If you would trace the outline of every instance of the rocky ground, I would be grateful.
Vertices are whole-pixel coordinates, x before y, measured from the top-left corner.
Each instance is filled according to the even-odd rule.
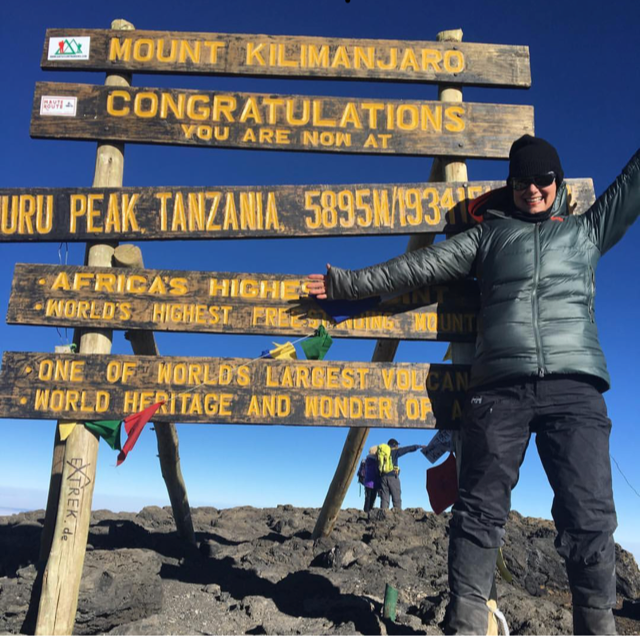
[[[139,514],[98,511],[93,513],[76,622],[77,634],[440,634],[447,598],[446,560],[448,515],[437,516],[418,508],[371,517],[353,509],[343,510],[331,538],[314,541],[310,538],[319,510],[282,506],[271,509],[244,507],[229,509],[199,508],[192,511],[199,547],[187,547],[176,537],[170,508],[145,507]],[[551,522],[511,514],[504,557],[515,582],[498,581],[499,607],[504,612],[512,634],[571,634],[571,615],[564,568],[553,547],[554,530]],[[30,602],[44,512],[38,511],[0,518],[0,633],[33,633],[34,604]],[[619,604],[615,617],[620,634],[640,634],[640,572],[631,554],[617,547]],[[395,622],[380,618],[386,583],[399,589],[398,614]]]

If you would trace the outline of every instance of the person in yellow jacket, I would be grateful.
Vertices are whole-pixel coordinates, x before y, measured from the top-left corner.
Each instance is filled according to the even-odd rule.
[[[416,445],[400,447],[398,441],[392,438],[388,441],[386,445],[382,444],[378,446],[377,454],[378,460],[378,467],[380,472],[381,480],[380,494],[382,510],[389,509],[390,500],[392,500],[394,509],[402,510],[401,488],[399,476],[398,458],[408,453],[414,452],[425,447],[420,445]]]

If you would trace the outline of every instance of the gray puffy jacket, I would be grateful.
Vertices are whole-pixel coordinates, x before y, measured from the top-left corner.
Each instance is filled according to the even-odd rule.
[[[481,299],[475,355],[471,373],[472,387],[525,377],[552,374],[585,374],[597,378],[601,390],[608,390],[610,381],[594,318],[595,272],[599,258],[619,241],[640,213],[640,154],[639,150],[615,181],[582,216],[566,216],[567,196],[564,184],[559,188],[550,218],[542,222],[532,223],[513,218],[493,205],[504,200],[504,192],[498,191],[487,199],[482,222],[466,231],[440,243],[408,253],[376,266],[353,271],[332,267],[327,275],[327,294],[330,299],[357,299],[409,290],[427,285],[440,284],[475,275],[479,282]]]

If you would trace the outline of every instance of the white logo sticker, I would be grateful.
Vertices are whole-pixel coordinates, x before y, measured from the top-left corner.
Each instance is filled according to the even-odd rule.
[[[90,37],[86,36],[82,37],[63,36],[49,38],[48,60],[63,60],[67,59],[80,60],[88,60],[90,52]]]
[[[59,96],[42,96],[41,98],[40,115],[47,116],[58,116],[75,117],[77,109],[77,97]]]

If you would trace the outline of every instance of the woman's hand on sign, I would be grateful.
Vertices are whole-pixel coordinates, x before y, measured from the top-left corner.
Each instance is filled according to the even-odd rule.
[[[326,288],[326,274],[309,274],[307,282],[307,290],[310,296],[314,296],[320,299],[327,299]],[[330,264],[327,264],[327,271],[331,268]]]

